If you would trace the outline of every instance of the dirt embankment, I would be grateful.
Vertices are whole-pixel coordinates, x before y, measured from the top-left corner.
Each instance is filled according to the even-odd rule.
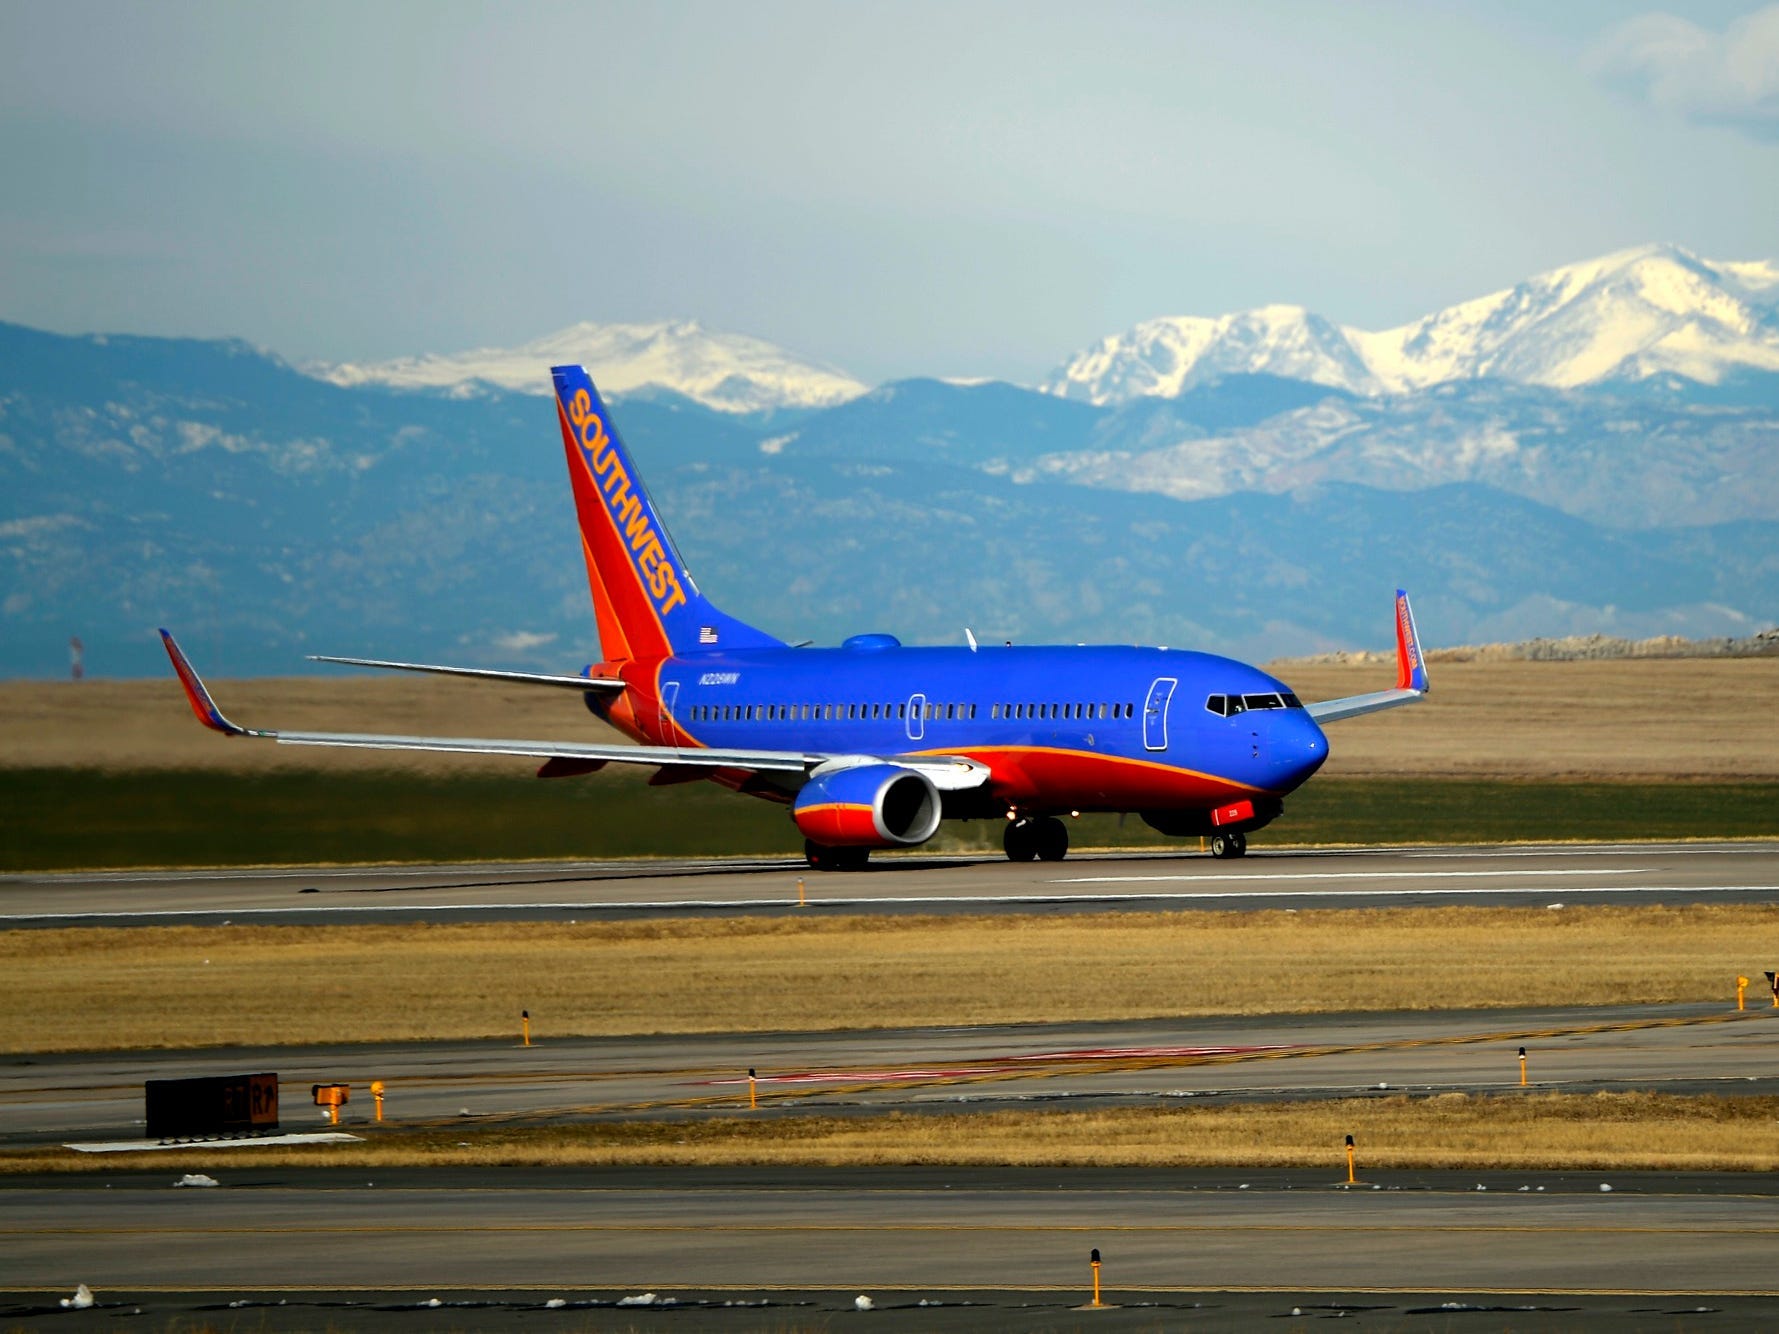
[[[1474,659],[1448,662],[1433,653],[1431,699],[1393,712],[1331,724],[1328,776],[1444,776],[1779,779],[1779,656],[1554,661]],[[399,768],[430,773],[531,772],[536,765],[525,760],[286,747],[216,735],[197,725],[175,681],[0,682],[0,766],[342,771]],[[591,741],[616,738],[569,691],[456,681],[352,677],[272,679],[214,683],[217,701],[238,723],[261,727]],[[1271,667],[1307,701],[1377,690],[1394,681],[1388,661],[1273,663]]]

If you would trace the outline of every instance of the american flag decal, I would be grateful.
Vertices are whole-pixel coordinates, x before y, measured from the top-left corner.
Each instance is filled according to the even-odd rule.
[[[718,634],[715,627],[706,625],[699,628],[699,644],[704,645],[710,645],[718,643]]]

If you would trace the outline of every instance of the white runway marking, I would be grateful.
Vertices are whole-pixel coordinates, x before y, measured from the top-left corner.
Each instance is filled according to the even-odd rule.
[[[1234,881],[1366,880],[1460,878],[1521,878],[1596,875],[1624,875],[1646,873],[1649,867],[1528,870],[1418,871],[1377,872],[1371,871],[1207,874],[1175,874],[1077,877],[1050,882],[1063,884]]]
[[[1772,855],[1774,848],[1758,846],[1722,846],[1705,844],[1664,846],[1636,845],[1597,847],[1550,847],[1503,850],[1489,849],[1475,849],[1459,851],[1440,851],[1420,850],[1403,852],[1404,859],[1444,859],[1594,857],[1660,854],[1709,855]]]
[[[92,912],[58,912],[0,915],[0,922],[129,920],[381,913],[584,912],[780,909],[795,906],[795,900],[783,897],[769,899],[723,900],[588,901],[547,903],[375,904],[326,905],[268,908],[209,908]],[[811,896],[809,907],[825,909],[924,906],[1118,904],[1137,902],[1169,903],[1262,900],[1429,898],[1512,894],[1515,886],[1329,890],[1239,891],[1141,893],[906,896],[871,897]],[[1721,886],[1565,886],[1562,892],[1569,896],[1602,895],[1779,894],[1779,884]]]

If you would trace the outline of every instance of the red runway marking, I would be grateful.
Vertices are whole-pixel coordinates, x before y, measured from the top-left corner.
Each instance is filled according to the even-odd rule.
[[[1038,1053],[1020,1053],[988,1058],[954,1066],[880,1070],[839,1069],[783,1072],[758,1076],[757,1084],[790,1084],[863,1081],[888,1082],[969,1077],[1005,1072],[1044,1063],[1062,1064],[1104,1061],[1184,1059],[1290,1050],[1287,1044],[1232,1046],[1170,1046],[1090,1048]],[[688,1081],[695,1086],[728,1086],[748,1083],[746,1077]]]

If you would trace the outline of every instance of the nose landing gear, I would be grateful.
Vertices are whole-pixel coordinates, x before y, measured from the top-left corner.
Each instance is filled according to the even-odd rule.
[[[1007,823],[1004,834],[1004,848],[1008,859],[1017,862],[1029,862],[1035,858],[1047,861],[1061,861],[1066,855],[1069,843],[1068,830],[1061,820],[1054,817],[1041,817],[1015,820]]]
[[[1238,858],[1245,855],[1247,848],[1245,834],[1238,832],[1213,834],[1210,840],[1210,852],[1214,858]]]

